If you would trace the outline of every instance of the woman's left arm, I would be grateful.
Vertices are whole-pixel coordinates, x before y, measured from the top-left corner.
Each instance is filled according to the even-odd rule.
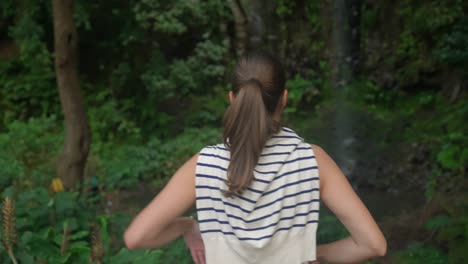
[[[195,201],[195,172],[198,155],[197,153],[181,167],[173,176],[169,182],[161,192],[151,201],[149,205],[140,212],[135,218],[125,232],[124,239],[126,246],[130,249],[157,248],[181,236],[182,234],[191,230],[193,226],[194,220],[188,217],[179,217],[193,205]]]

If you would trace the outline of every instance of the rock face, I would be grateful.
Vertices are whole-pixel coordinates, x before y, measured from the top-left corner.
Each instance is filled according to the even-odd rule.
[[[314,120],[303,135],[310,135],[310,142],[322,146],[338,164],[355,188],[376,189],[397,193],[405,189],[410,190],[421,189],[426,178],[432,167],[429,161],[427,146],[413,144],[409,145],[404,142],[402,132],[407,124],[405,120],[378,120],[365,109],[361,109],[348,103],[336,103],[335,106],[322,111],[318,120]]]

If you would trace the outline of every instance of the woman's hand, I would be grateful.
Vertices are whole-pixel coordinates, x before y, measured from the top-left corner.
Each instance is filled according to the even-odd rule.
[[[190,250],[193,260],[196,264],[205,264],[205,249],[204,245],[198,225],[198,224],[194,219],[193,222],[192,228],[183,234],[184,239],[187,246]]]

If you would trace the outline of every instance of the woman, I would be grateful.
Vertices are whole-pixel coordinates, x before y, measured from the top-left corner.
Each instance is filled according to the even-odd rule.
[[[335,263],[353,263],[386,254],[386,241],[381,231],[367,209],[355,193],[344,175],[327,153],[318,146],[306,144],[293,130],[279,126],[281,114],[286,105],[288,92],[285,88],[284,72],[279,62],[267,54],[251,54],[240,59],[234,71],[232,82],[232,91],[228,94],[231,104],[224,115],[224,144],[206,147],[185,163],[175,174],[167,185],[157,196],[133,221],[125,233],[125,243],[129,249],[156,248],[183,235],[191,251],[195,263],[222,264],[258,263],[279,264],[290,263],[297,264],[320,260]],[[328,244],[316,246],[316,235],[320,197],[344,225],[351,235],[347,238]],[[190,218],[179,217],[196,202],[198,222]]]

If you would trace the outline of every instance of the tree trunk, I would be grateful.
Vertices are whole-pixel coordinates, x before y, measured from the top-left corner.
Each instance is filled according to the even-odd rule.
[[[80,88],[77,70],[77,34],[75,25],[73,19],[73,0],[53,0],[53,12],[55,55],[55,66],[56,76],[61,105],[64,115],[65,135],[65,139],[63,151],[57,161],[56,168],[57,177],[61,178],[66,188],[70,189],[76,186],[77,181],[80,180],[80,188],[83,181],[85,165],[89,151],[91,138],[89,126],[84,105],[84,101]]]
[[[248,32],[247,30],[248,22],[246,14],[239,0],[228,0],[229,5],[234,18],[235,26],[235,33],[236,45],[235,43],[237,57],[239,57],[245,54],[247,50]]]

